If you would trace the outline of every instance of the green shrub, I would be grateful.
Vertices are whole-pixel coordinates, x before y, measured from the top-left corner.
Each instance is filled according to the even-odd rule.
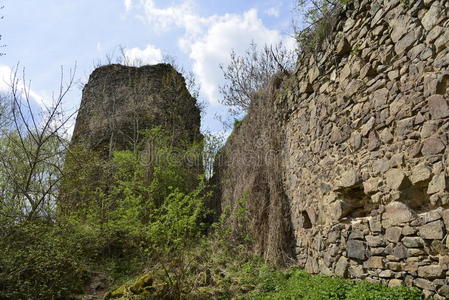
[[[364,281],[357,282],[345,279],[326,276],[324,275],[311,275],[302,270],[298,270],[292,269],[286,272],[282,273],[272,270],[268,272],[262,268],[259,272],[259,284],[256,289],[249,294],[241,298],[244,299],[298,299],[319,300],[323,299],[338,300],[388,300],[392,299],[399,300],[415,300],[422,299],[423,296],[421,291],[404,287],[398,287],[390,288],[384,285],[371,283]]]
[[[184,160],[197,159],[201,149],[201,143],[192,145],[180,143],[174,147],[172,138],[159,128],[144,132],[146,139],[137,151],[115,151],[110,160],[103,160],[84,149],[76,149],[71,153],[92,163],[75,169],[76,160],[71,161],[73,169],[64,180],[62,198],[66,195],[75,202],[62,203],[56,220],[41,221],[41,217],[31,219],[25,222],[14,220],[5,223],[0,232],[0,278],[0,299],[67,299],[71,295],[82,292],[88,282],[91,273],[103,273],[115,283],[138,274],[146,267],[150,267],[178,256],[204,233],[203,219],[205,215],[204,202],[208,195],[204,180],[197,177],[197,171]],[[144,151],[149,144],[152,154]]]
[[[0,242],[0,287],[0,299],[67,299],[70,294],[81,292],[89,276],[88,272],[82,262],[82,243],[69,238],[64,229],[55,225],[38,222],[30,222],[15,227],[7,238]]]

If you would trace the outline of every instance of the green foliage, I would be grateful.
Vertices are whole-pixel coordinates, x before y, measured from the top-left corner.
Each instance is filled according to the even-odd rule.
[[[234,128],[238,127],[241,123],[242,121],[243,120],[235,119],[234,120]]]
[[[201,148],[201,144],[190,145],[181,143],[174,147],[172,137],[158,127],[143,133],[146,139],[137,151],[118,151],[106,162],[90,151],[83,149],[72,149],[71,155],[76,157],[65,166],[69,172],[64,180],[62,197],[71,198],[75,192],[75,204],[68,202],[61,206],[58,217],[42,222],[44,215],[25,221],[15,218],[0,232],[4,238],[0,241],[0,300],[4,294],[7,299],[67,299],[69,295],[81,292],[94,272],[105,273],[112,282],[117,282],[141,272],[143,268],[167,261],[171,258],[176,257],[204,234],[205,198],[209,196],[205,182],[186,161],[196,158]],[[82,164],[82,168],[76,168],[77,160],[91,161],[89,165]]]
[[[303,30],[296,29],[296,39],[299,45],[302,50],[316,50],[320,49],[323,42],[331,33],[336,21],[336,12],[342,4],[351,1],[349,0],[318,0],[314,1],[304,0],[298,0],[296,6],[297,11],[301,14],[301,21],[307,25]]]
[[[34,222],[28,222],[14,227],[8,236],[0,242],[0,248],[2,255],[0,255],[0,299],[66,299],[75,292],[81,292],[89,275],[80,260],[82,256],[82,240],[71,239],[65,228],[49,224]]]
[[[398,287],[390,288],[384,285],[371,283],[364,281],[357,282],[323,275],[311,275],[302,270],[291,269],[284,273],[268,269],[268,272],[262,268],[259,272],[259,283],[256,288],[249,294],[242,297],[242,299],[298,299],[319,300],[323,299],[336,300],[376,300],[380,299],[385,300],[393,299],[400,300],[417,300],[423,297],[422,293],[416,289],[412,289],[404,287]]]
[[[361,55],[360,54],[360,46],[361,45],[357,44],[351,49],[350,54],[350,55],[357,56]]]
[[[196,241],[202,234],[204,226],[201,222],[205,215],[204,203],[205,191],[206,186],[202,180],[200,184],[195,190],[190,193],[186,194],[176,189],[171,191],[165,200],[162,206],[156,210],[147,230],[148,237],[151,241],[152,251],[161,251],[165,254],[172,253],[184,249],[191,243]]]
[[[410,0],[400,0],[400,2],[403,6],[408,7],[410,6]]]

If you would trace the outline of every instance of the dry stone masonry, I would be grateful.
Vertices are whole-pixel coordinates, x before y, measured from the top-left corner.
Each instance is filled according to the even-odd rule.
[[[265,217],[252,216],[267,221],[276,204],[289,209],[281,209],[284,227],[277,234],[284,237],[283,242],[273,246],[289,258],[288,246],[293,248],[292,260],[312,273],[336,274],[345,277],[381,282],[391,286],[402,285],[419,287],[429,296],[440,298],[449,297],[449,240],[449,190],[448,186],[449,156],[449,2],[444,0],[353,0],[346,4],[337,17],[336,26],[317,51],[305,53],[300,57],[296,71],[284,79],[276,93],[265,93],[266,100],[251,109],[247,117],[231,137],[225,147],[226,161],[218,172],[222,210],[226,206],[234,207],[243,195],[266,189],[269,195],[274,185],[283,201],[263,201]],[[230,189],[230,182],[244,179],[239,172],[228,167],[233,160],[230,148],[241,157],[254,155],[258,138],[264,150],[276,155],[280,163],[281,175],[275,176],[277,184],[261,185],[254,182],[243,187]],[[248,131],[254,129],[254,118],[268,114],[277,124],[264,129],[259,128],[251,139],[252,149],[238,148],[248,140]],[[268,148],[263,146],[274,127],[278,143]],[[255,242],[257,250],[272,245],[266,239]],[[248,196],[249,207],[257,207],[259,199]],[[257,232],[258,228],[247,227],[250,232]],[[288,245],[289,235],[293,236],[292,245]]]

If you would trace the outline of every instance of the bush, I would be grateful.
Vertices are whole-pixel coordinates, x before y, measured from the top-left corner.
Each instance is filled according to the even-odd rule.
[[[63,228],[54,225],[37,222],[30,222],[13,228],[10,235],[0,242],[0,284],[0,299],[68,299],[69,295],[81,292],[89,276],[83,261],[82,240],[72,240]]]
[[[332,31],[337,19],[338,12],[342,4],[350,0],[298,0],[296,6],[297,11],[301,16],[301,22],[305,24],[305,27],[301,29],[295,28],[296,39],[299,45],[299,48],[304,51],[311,51],[320,50],[323,42],[330,34]]]
[[[1,230],[0,251],[0,299],[67,299],[71,295],[82,292],[92,274],[100,272],[116,283],[137,274],[146,268],[182,255],[183,251],[204,234],[205,199],[208,195],[205,180],[195,177],[195,171],[183,161],[199,154],[201,144],[172,146],[172,139],[158,127],[143,133],[147,139],[139,151],[117,151],[109,161],[101,160],[87,150],[74,149],[72,155],[92,161],[91,165],[84,165],[64,179],[64,191],[77,193],[75,199],[80,200],[74,205],[70,203],[60,208],[58,217],[54,221],[39,215],[26,221],[10,219]],[[151,153],[143,151],[149,144]]]

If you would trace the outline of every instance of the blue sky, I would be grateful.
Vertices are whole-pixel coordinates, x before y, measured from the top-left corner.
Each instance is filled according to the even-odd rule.
[[[11,71],[19,62],[21,67],[26,69],[26,79],[31,81],[32,99],[39,103],[50,103],[52,92],[58,89],[61,66],[67,71],[77,64],[76,77],[77,83],[66,98],[69,107],[75,107],[79,104],[82,86],[98,61],[105,61],[106,55],[119,55],[119,46],[124,47],[128,62],[153,63],[159,62],[165,54],[175,57],[178,63],[188,70],[192,70],[201,86],[201,99],[209,104],[203,118],[202,129],[214,132],[223,130],[220,123],[214,118],[216,114],[225,114],[226,109],[219,104],[219,94],[217,89],[222,79],[219,64],[227,62],[231,48],[242,53],[253,39],[259,45],[283,41],[293,46],[291,38],[291,17],[294,0],[220,0],[75,0],[1,0],[6,7],[0,12],[6,17],[0,23],[0,31],[7,55],[0,57],[0,90],[6,90]]]

